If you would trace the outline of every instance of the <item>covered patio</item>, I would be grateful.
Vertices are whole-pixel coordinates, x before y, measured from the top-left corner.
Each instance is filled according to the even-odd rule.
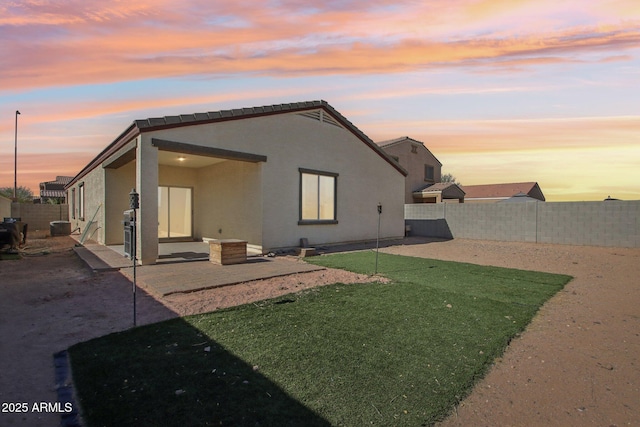
[[[140,193],[141,208],[138,212],[138,258],[142,264],[151,264],[177,258],[192,259],[208,259],[208,245],[201,240],[233,238],[248,241],[250,250],[259,254],[262,249],[262,220],[261,216],[262,184],[262,163],[266,161],[266,156],[153,138],[149,146],[145,146],[146,156],[151,162],[140,162],[140,144],[131,144],[111,157],[103,166],[105,173],[105,243],[123,253],[122,215],[127,208],[128,194],[133,187]],[[173,247],[166,244],[177,242],[188,242],[192,244],[191,248],[176,252]]]

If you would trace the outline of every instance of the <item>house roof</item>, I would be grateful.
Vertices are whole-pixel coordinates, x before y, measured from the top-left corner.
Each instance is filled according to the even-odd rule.
[[[443,198],[458,198],[465,197],[465,193],[460,186],[452,182],[439,182],[441,183],[428,184],[412,192],[414,194],[425,196],[441,194]]]
[[[442,191],[456,184],[451,182],[439,182],[441,183],[427,184],[418,189],[414,190],[414,192],[436,191]]]
[[[466,185],[461,187],[466,193],[465,199],[507,199],[519,193],[522,193],[526,195],[542,201],[546,201],[540,189],[537,182],[521,182],[519,183],[506,183],[498,184],[476,185]]]
[[[385,149],[389,148],[393,146],[408,142],[421,146],[425,150],[442,166],[442,164],[432,152],[427,148],[423,142],[419,141],[408,136],[402,136],[394,139],[376,142],[376,143],[380,148]]]
[[[374,142],[347,119],[324,100],[315,100],[302,102],[270,105],[255,107],[216,111],[136,120],[73,178],[66,186],[70,186],[96,167],[129,142],[142,133],[165,129],[243,119],[296,112],[302,112],[321,108],[330,115],[329,123],[344,127],[351,132],[370,148],[397,170],[406,177],[407,171],[395,161]]]
[[[40,197],[65,197],[65,185],[72,181],[73,177],[65,176],[57,176],[55,181],[40,182]]]
[[[531,197],[524,193],[521,192],[516,194],[509,198],[500,201],[497,203],[510,203],[531,202],[538,202],[541,200]]]
[[[61,198],[66,197],[66,192],[64,189],[60,189],[54,190],[45,189],[40,191],[40,197],[57,198]]]

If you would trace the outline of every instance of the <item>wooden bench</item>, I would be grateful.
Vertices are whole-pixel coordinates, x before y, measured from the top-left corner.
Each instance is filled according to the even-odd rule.
[[[235,239],[214,239],[209,240],[210,252],[209,258],[212,263],[224,265],[243,263],[247,261],[247,241]]]

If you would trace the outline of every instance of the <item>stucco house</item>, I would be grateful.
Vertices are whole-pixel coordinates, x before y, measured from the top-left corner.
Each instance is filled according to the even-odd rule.
[[[426,186],[439,183],[441,179],[441,170],[442,164],[429,150],[423,143],[407,136],[403,136],[392,140],[377,142],[377,144],[401,166],[408,172],[405,180],[404,197],[404,203],[435,203],[436,196],[424,198],[418,195]]]
[[[545,201],[545,197],[540,187],[537,182],[520,182],[518,183],[508,183],[477,185],[465,185],[461,187],[465,193],[465,203],[494,203],[504,201],[511,198],[516,195],[521,194],[539,201]]]
[[[380,238],[402,237],[404,233],[403,194],[407,172],[368,137],[325,101],[304,102],[136,120],[76,175],[66,187],[72,225],[103,245],[123,244],[123,212],[129,208],[129,193],[134,187],[141,197],[138,212],[137,252],[140,264],[154,264],[158,256],[158,245],[165,241],[213,239],[243,239],[263,252],[299,246],[302,238],[315,245],[375,239],[378,221],[377,203],[382,203]]]

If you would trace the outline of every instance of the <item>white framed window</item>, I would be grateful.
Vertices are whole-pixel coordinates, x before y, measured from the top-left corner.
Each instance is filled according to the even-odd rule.
[[[312,224],[337,224],[337,180],[338,174],[336,173],[299,168],[300,180],[300,194],[299,225]]]
[[[71,190],[71,211],[72,219],[76,219],[76,190],[77,189],[73,188]]]
[[[78,215],[80,220],[84,221],[85,213],[85,187],[84,183],[80,183],[78,187]]]

